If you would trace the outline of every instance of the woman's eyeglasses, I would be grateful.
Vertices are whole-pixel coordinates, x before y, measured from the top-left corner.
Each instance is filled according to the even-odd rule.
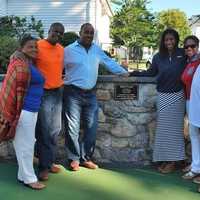
[[[197,45],[193,44],[189,45],[185,45],[184,48],[185,49],[192,48],[192,49],[196,48]]]

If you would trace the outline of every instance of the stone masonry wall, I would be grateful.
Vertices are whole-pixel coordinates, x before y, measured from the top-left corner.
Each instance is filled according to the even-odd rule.
[[[113,76],[102,76],[98,78],[97,91],[97,97],[99,101],[99,125],[97,135],[96,147],[94,155],[94,158],[97,162],[111,164],[145,165],[150,164],[152,155],[152,147],[156,123],[156,96],[157,96],[155,88],[154,79],[145,77],[136,78],[134,77],[125,78]],[[138,100],[114,100],[114,84],[124,84],[122,83],[131,84],[137,84],[139,88],[139,93]],[[0,159],[13,159],[15,156],[11,142],[4,142],[0,144]],[[62,133],[59,138],[58,145],[57,160],[62,162],[67,160],[66,150],[64,143],[64,134]]]
[[[156,94],[155,85],[152,79],[144,78],[120,78],[109,76],[111,77],[100,77],[97,87],[97,96],[100,104],[99,113],[99,126],[97,134],[97,143],[94,158],[103,163],[122,164],[139,164],[145,165],[151,163],[152,151],[152,147],[155,129],[156,109]],[[114,84],[124,84],[122,83],[131,84],[138,84],[139,88],[139,95],[138,100],[114,100]]]

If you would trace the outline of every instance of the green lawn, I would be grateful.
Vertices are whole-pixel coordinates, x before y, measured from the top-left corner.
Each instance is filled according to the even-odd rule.
[[[2,163],[0,166],[0,200],[200,200],[200,194],[196,193],[197,186],[189,181],[184,181],[180,178],[180,174],[176,173],[168,175],[162,175],[151,169],[114,169],[110,170],[106,169],[90,170],[83,168],[78,172],[72,172],[63,168],[61,173],[57,174],[51,174],[48,182],[47,183],[47,188],[41,191],[34,191],[19,184],[16,180],[16,173],[17,169],[16,165]]]
[[[137,69],[142,70],[146,70],[146,63],[144,62],[139,63],[133,62],[135,63],[131,62],[128,64],[128,68],[130,69],[139,70]]]

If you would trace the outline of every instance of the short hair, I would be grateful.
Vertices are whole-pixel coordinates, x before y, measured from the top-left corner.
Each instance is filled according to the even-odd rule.
[[[56,27],[60,27],[64,30],[65,29],[63,24],[58,22],[54,22],[56,23],[52,23],[50,26],[49,30],[50,30]]]
[[[27,42],[32,40],[36,41],[38,40],[34,37],[32,37],[29,33],[28,35],[24,35],[20,41],[19,43],[21,48],[23,48],[25,46]]]
[[[188,39],[189,40],[193,40],[198,47],[199,47],[199,39],[194,35],[191,35],[187,36],[184,40],[183,45],[184,43],[184,46]]]
[[[167,48],[166,48],[164,43],[165,37],[167,34],[173,35],[175,39],[175,48],[178,48],[179,40],[179,36],[178,32],[174,29],[170,28],[168,28],[162,33],[161,37],[159,49],[159,53],[164,56],[165,54],[166,56],[168,52]]]
[[[90,23],[85,23],[81,25],[80,32],[87,26],[92,26],[92,27],[94,26]]]

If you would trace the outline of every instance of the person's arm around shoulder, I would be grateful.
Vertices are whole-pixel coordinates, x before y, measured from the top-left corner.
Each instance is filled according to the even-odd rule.
[[[128,77],[129,76],[129,72],[126,70],[115,61],[104,53],[104,52],[101,48],[97,46],[98,55],[100,56],[100,62],[104,64],[107,70],[117,75]]]

